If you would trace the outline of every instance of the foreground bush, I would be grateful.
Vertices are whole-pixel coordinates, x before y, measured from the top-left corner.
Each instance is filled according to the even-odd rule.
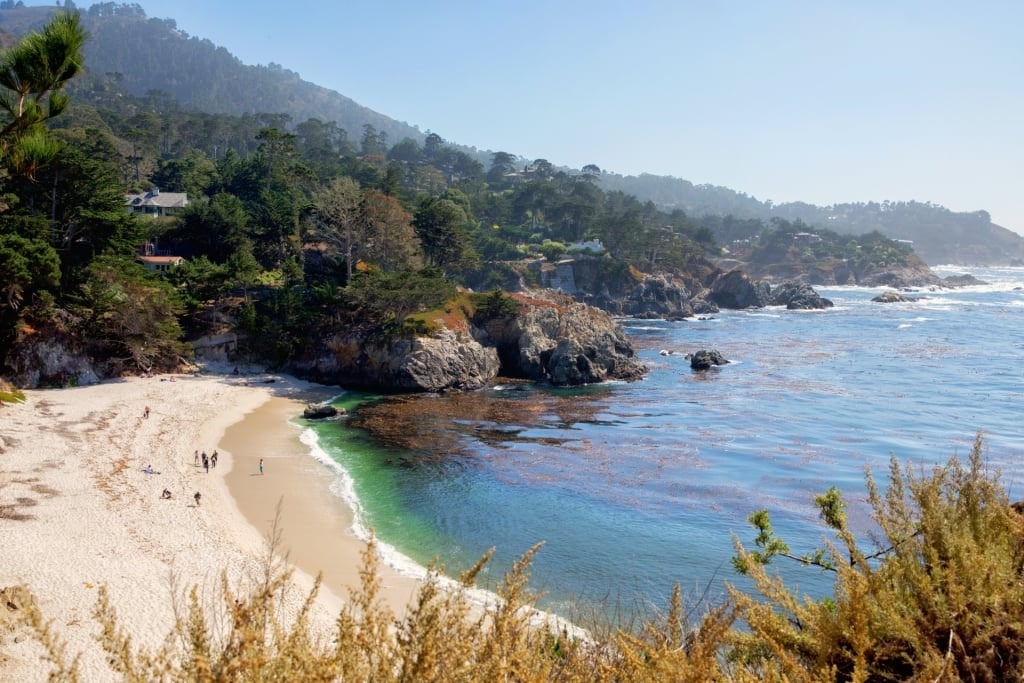
[[[119,626],[116,611],[102,591],[96,611],[111,666],[126,681],[955,681],[1024,681],[1024,519],[1011,505],[996,476],[984,469],[980,435],[965,465],[955,457],[924,476],[903,470],[893,459],[884,493],[868,474],[869,501],[878,530],[865,550],[847,527],[844,502],[834,489],[816,499],[823,519],[835,531],[836,542],[817,552],[798,558],[772,532],[766,511],[750,515],[759,533],[752,550],[737,544],[736,567],[753,578],[760,598],[731,589],[729,601],[707,611],[697,625],[686,624],[677,588],[667,614],[635,632],[609,631],[605,638],[579,637],[537,621],[534,596],[527,587],[530,563],[539,546],[525,554],[503,579],[495,605],[483,610],[465,593],[489,558],[485,557],[461,578],[462,589],[449,589],[433,571],[404,617],[398,619],[380,599],[379,565],[373,542],[365,550],[359,586],[329,632],[320,632],[310,616],[318,588],[314,588],[296,614],[283,614],[276,606],[290,583],[289,573],[268,553],[264,573],[252,589],[238,594],[223,580],[223,614],[209,614],[193,589],[166,644],[154,654],[135,648]],[[835,574],[834,595],[822,601],[797,595],[767,569],[774,558],[792,558]],[[53,680],[79,681],[77,670],[34,608],[35,631],[54,664]]]
[[[756,512],[750,519],[760,531],[755,551],[738,548],[737,566],[751,575],[766,602],[734,590],[731,594],[750,631],[739,636],[734,655],[742,652],[746,668],[760,672],[766,680],[916,681],[1023,681],[1024,673],[1024,517],[1011,505],[996,476],[985,469],[980,434],[965,464],[955,457],[925,476],[903,469],[892,459],[887,490],[880,492],[869,472],[867,479],[872,516],[879,529],[868,550],[859,545],[847,525],[843,502],[834,489],[816,499],[823,519],[835,532],[837,540],[825,550],[800,559],[835,573],[834,596],[819,602],[799,597],[765,569],[770,559],[788,553],[788,547],[772,535],[766,514]]]

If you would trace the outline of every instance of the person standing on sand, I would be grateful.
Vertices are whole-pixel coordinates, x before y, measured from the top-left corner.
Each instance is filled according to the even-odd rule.
[[[216,467],[218,458],[218,454],[217,450],[214,450],[211,457],[211,465],[214,469]]]
[[[194,499],[197,507],[201,506],[200,505],[201,497],[201,493],[197,491],[194,495]]]
[[[259,472],[261,476],[264,474],[264,468],[263,459],[261,458],[259,462]]]
[[[150,407],[147,405],[144,410],[144,418],[148,419],[148,418],[150,414]]]
[[[194,466],[198,468],[200,460],[200,455],[198,450],[196,450],[194,456]]]
[[[202,463],[206,473],[209,473],[209,457],[206,455],[205,451],[202,455]]]

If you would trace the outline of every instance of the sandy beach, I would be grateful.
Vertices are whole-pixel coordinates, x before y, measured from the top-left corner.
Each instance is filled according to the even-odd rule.
[[[270,529],[280,502],[281,549],[295,568],[295,588],[286,598],[286,608],[298,606],[317,571],[324,571],[324,586],[317,604],[316,623],[328,630],[354,585],[364,543],[350,531],[351,514],[328,489],[333,475],[311,457],[288,419],[300,414],[306,402],[329,397],[338,390],[275,374],[257,373],[237,375],[200,374],[116,380],[89,387],[28,391],[26,403],[3,406],[0,422],[0,588],[24,584],[37,596],[39,607],[71,655],[82,653],[80,669],[85,681],[115,680],[96,638],[100,628],[92,616],[99,586],[106,584],[123,626],[137,645],[156,648],[173,627],[173,599],[195,584],[209,605],[218,603],[221,572],[238,585],[255,580],[266,559]],[[0,680],[45,681],[49,667],[40,659],[41,649],[21,632],[0,621]],[[384,598],[399,615],[415,591],[416,581],[384,568]],[[195,451],[218,452],[218,463],[207,471],[193,460]],[[170,500],[160,498],[164,487],[173,492]]]

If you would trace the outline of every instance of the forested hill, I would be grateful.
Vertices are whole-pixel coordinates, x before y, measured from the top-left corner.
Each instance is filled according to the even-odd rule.
[[[221,46],[178,30],[174,19],[148,18],[140,5],[105,2],[79,9],[92,39],[86,45],[87,75],[68,87],[73,98],[98,104],[97,93],[105,92],[116,97],[117,91],[173,102],[176,107],[213,114],[266,115],[266,125],[287,128],[313,118],[331,126],[354,143],[370,131],[386,148],[407,138],[422,144],[427,136],[417,128],[366,108],[339,93],[300,79],[300,75],[279,65],[247,66]],[[893,239],[912,241],[916,253],[928,263],[1001,264],[1024,262],[1024,237],[992,223],[986,212],[957,213],[930,202],[909,201],[852,203],[821,207],[801,202],[774,204],[725,187],[696,184],[678,178],[646,174],[626,177],[607,170],[598,176],[599,187],[607,191],[621,191],[668,212],[679,208],[690,217],[712,227],[720,243],[727,243],[729,221],[785,219],[849,235],[877,231]],[[42,25],[59,7],[21,7],[9,0],[0,1],[0,31],[21,35]],[[486,165],[498,156],[451,140],[447,143]],[[519,159],[514,153],[498,152],[510,161],[509,168],[534,166],[546,160]],[[0,46],[11,43],[0,34]],[[729,218],[705,221],[705,216]],[[65,7],[74,7],[72,0],[66,0]]]
[[[214,114],[287,114],[292,124],[313,118],[333,123],[357,137],[368,124],[394,142],[409,137],[421,142],[425,136],[417,128],[374,111],[334,91],[303,80],[300,75],[279,65],[255,66],[245,65],[225,48],[178,30],[174,19],[148,18],[140,5],[108,2],[78,8],[91,37],[85,48],[88,77],[113,79],[130,94],[141,96],[157,91],[168,95],[183,108]],[[17,36],[41,26],[59,7],[0,8],[0,29]],[[86,84],[82,80],[70,92]]]
[[[845,234],[857,235],[877,231],[893,239],[911,241],[916,253],[929,264],[1024,264],[1024,236],[992,223],[987,211],[955,212],[932,202],[895,201],[848,203],[822,207],[802,202],[774,204],[725,187],[695,184],[679,178],[646,174],[628,176],[606,173],[601,176],[601,186],[607,190],[619,190],[665,209],[680,209],[689,216],[699,219],[707,215],[733,217],[737,223],[751,219],[766,221],[776,218],[795,221]],[[719,241],[727,241],[727,236],[715,229]]]

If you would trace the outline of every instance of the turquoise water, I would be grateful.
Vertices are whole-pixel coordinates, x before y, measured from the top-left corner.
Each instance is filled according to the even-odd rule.
[[[768,508],[776,530],[799,555],[821,545],[827,534],[818,522],[812,498],[834,484],[846,494],[853,526],[865,532],[872,528],[864,506],[864,467],[884,479],[891,455],[914,466],[927,466],[970,451],[977,430],[985,432],[987,461],[1000,469],[1013,497],[1024,498],[1022,403],[1024,396],[1024,269],[970,269],[990,286],[920,293],[920,302],[886,305],[869,302],[882,289],[819,288],[837,307],[816,313],[772,309],[724,312],[702,322],[622,321],[636,348],[651,370],[645,381],[563,390],[514,383],[464,395],[383,397],[345,393],[337,402],[352,410],[343,420],[316,424],[306,438],[320,456],[339,467],[338,494],[355,506],[360,530],[372,529],[387,546],[390,561],[410,569],[438,558],[452,573],[467,567],[493,545],[497,549],[488,580],[500,578],[514,558],[543,540],[532,569],[532,587],[547,594],[541,605],[568,616],[581,603],[625,613],[663,604],[677,582],[691,600],[721,596],[725,581],[746,586],[730,567],[734,534],[749,544],[753,535],[744,518],[755,509]],[[693,374],[683,353],[715,348],[733,362],[709,373]],[[787,577],[812,594],[828,591],[827,577],[806,567],[783,567]],[[941,275],[969,271],[938,269]]]

